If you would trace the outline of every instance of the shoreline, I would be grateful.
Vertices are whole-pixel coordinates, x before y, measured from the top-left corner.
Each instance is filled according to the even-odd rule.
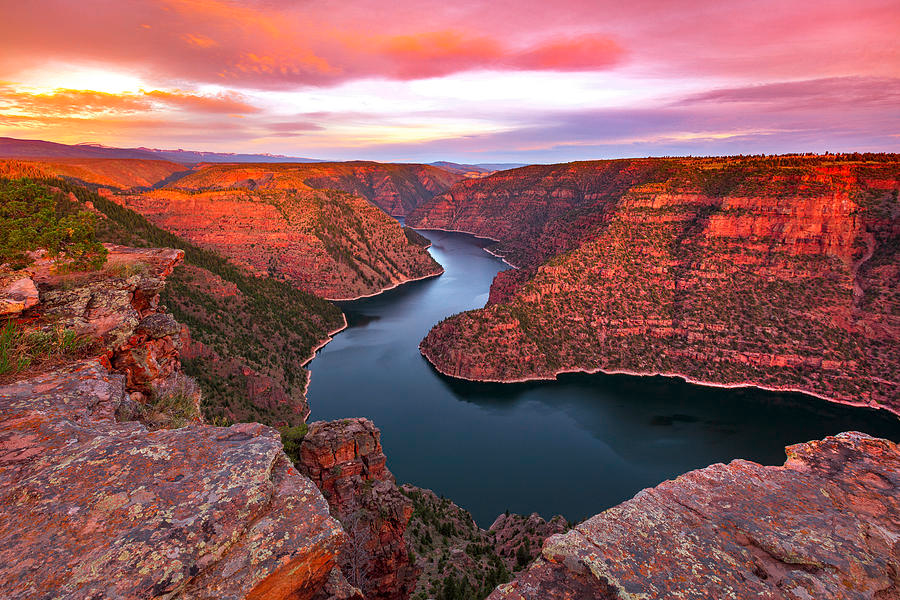
[[[316,358],[317,352],[333,340],[335,335],[346,329],[348,325],[345,312],[341,311],[341,317],[344,323],[334,330],[327,332],[326,337],[311,349],[311,354],[299,365],[307,370],[308,374],[307,380],[303,389],[303,396],[307,397],[309,387],[311,382],[312,372],[307,366]],[[441,265],[439,272],[399,282],[372,294],[360,296],[355,298],[341,299],[333,299],[325,298],[328,302],[350,301],[359,299],[372,297],[398,287],[404,284],[440,276],[445,272]]]
[[[434,228],[436,227],[424,228],[417,228],[410,226],[410,228],[419,231],[436,231],[452,233],[463,233],[481,239],[489,240],[495,243],[502,243],[501,240],[488,236],[480,235],[469,231],[454,229]],[[513,269],[518,269],[519,267],[510,262],[503,256],[486,248],[482,247],[485,252],[499,259]]]
[[[331,331],[327,332],[326,338],[317,344],[311,351],[310,356],[303,361],[300,366],[306,370],[308,374],[303,390],[302,394],[305,400],[306,400],[307,408],[309,408],[307,396],[308,391],[311,381],[312,375],[312,371],[306,367],[316,356],[317,352],[326,345],[333,340],[336,334],[346,329],[348,326],[346,316],[341,310],[341,316],[343,323],[341,326]]]
[[[392,284],[375,292],[354,297],[340,298],[330,298],[324,297],[322,298],[330,302],[347,302],[376,296],[405,284],[423,280],[442,275],[445,271],[441,265],[438,272],[427,274],[419,277],[407,279]]]
[[[868,408],[874,410],[883,410],[900,418],[900,408],[896,409],[886,406],[837,399],[804,389],[788,387],[774,387],[751,382],[727,383],[721,383],[696,379],[680,373],[658,372],[641,372],[626,370],[608,370],[600,367],[593,369],[582,368],[568,369],[561,369],[548,376],[539,376],[510,379],[476,379],[448,373],[435,364],[422,348],[420,343],[419,349],[421,354],[434,369],[444,376],[475,383],[496,383],[507,384],[552,381],[557,381],[560,374],[585,374],[624,375],[638,377],[663,377],[680,379],[691,385],[726,389],[753,388],[771,392],[798,393],[827,402],[860,408]]]
[[[311,349],[311,353],[299,366],[304,367],[312,361],[319,350],[332,340],[334,335],[342,331],[348,327],[348,325],[345,314],[341,310],[341,316],[343,324],[337,328],[326,333],[326,338],[318,343],[318,344]]]

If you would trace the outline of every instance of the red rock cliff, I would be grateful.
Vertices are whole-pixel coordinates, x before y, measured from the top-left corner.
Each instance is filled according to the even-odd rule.
[[[216,250],[256,274],[287,280],[301,289],[329,299],[345,299],[374,294],[404,282],[439,274],[443,271],[424,248],[409,242],[398,223],[360,196],[332,190],[315,190],[299,180],[289,171],[276,171],[286,179],[275,178],[271,171],[261,174],[244,165],[217,165],[192,174],[163,189],[137,195],[117,196],[115,200],[142,214],[156,225],[204,247]]]
[[[442,373],[471,379],[504,381],[553,377],[564,370],[677,374],[699,382],[802,390],[834,400],[900,410],[900,295],[900,218],[900,160],[890,155],[867,161],[840,160],[826,157],[792,157],[781,159],[652,159],[528,167],[462,182],[409,217],[412,225],[461,229],[502,239],[498,249],[522,267],[521,272],[497,276],[488,308],[457,315],[436,326],[421,344],[422,352]]]
[[[222,428],[201,425],[151,432],[137,422],[119,422],[116,417],[127,403],[124,376],[112,374],[94,360],[0,388],[0,596],[11,599],[45,597],[88,598],[223,598],[310,599],[325,586],[344,536],[339,524],[328,515],[327,505],[316,487],[290,465],[276,431],[254,423]]]
[[[407,599],[415,586],[417,575],[415,565],[411,563],[405,538],[406,527],[413,512],[412,502],[399,491],[389,470],[380,443],[380,432],[368,419],[356,418],[337,421],[312,423],[300,449],[301,459],[298,468],[316,484],[328,500],[332,512],[343,524],[349,539],[338,560],[350,583],[361,588],[369,600]]]

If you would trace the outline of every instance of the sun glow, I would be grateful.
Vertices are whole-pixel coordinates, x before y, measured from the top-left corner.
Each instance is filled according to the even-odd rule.
[[[128,73],[111,71],[106,69],[68,65],[56,65],[25,74],[21,79],[28,82],[27,86],[23,86],[19,89],[33,93],[48,93],[59,89],[88,90],[111,94],[136,93],[149,86],[138,77]]]

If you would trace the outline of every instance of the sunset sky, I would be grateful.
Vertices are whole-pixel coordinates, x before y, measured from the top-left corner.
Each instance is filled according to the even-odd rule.
[[[897,0],[730,0],[661,1],[657,0],[454,1],[188,0],[0,0],[0,136],[78,143],[243,152],[264,152],[332,159],[487,162],[555,162],[580,159],[673,154],[778,153],[800,151],[900,151],[900,5]]]

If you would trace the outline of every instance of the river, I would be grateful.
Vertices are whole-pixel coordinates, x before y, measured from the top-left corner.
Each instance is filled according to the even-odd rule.
[[[438,374],[418,352],[418,344],[436,322],[457,312],[484,306],[493,276],[507,265],[482,250],[488,242],[466,234],[421,230],[433,243],[430,252],[446,271],[441,277],[410,283],[371,298],[338,303],[347,316],[349,327],[323,348],[310,364],[312,375],[308,395],[313,421],[365,416],[379,426],[389,467],[399,482],[429,488],[469,510],[483,528],[504,511],[550,516],[560,514],[575,522],[631,498],[637,491],[696,468],[741,457],[765,464],[782,464],[786,445],[854,429],[900,442],[900,419],[887,413],[839,405],[801,395],[742,389],[706,388],[670,378],[615,375],[565,375],[555,382],[515,384],[480,384],[451,379]]]

